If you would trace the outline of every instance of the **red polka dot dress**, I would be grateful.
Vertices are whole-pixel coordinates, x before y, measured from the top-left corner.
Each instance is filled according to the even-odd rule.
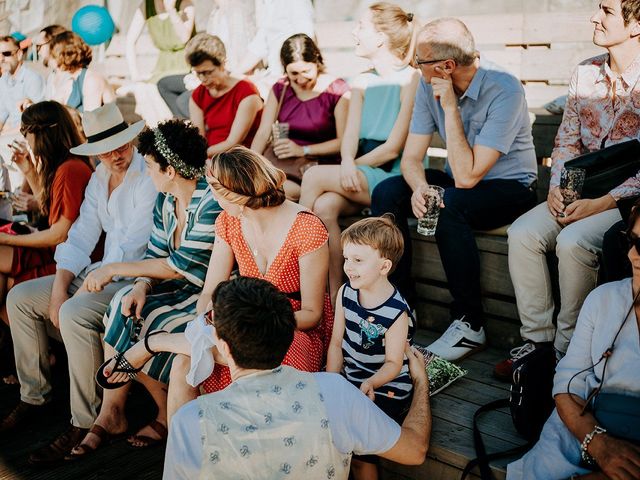
[[[297,216],[280,250],[264,275],[259,269],[242,233],[241,220],[224,212],[220,214],[216,222],[216,234],[230,245],[242,276],[261,278],[272,283],[288,296],[295,312],[301,309],[300,290],[300,273],[299,258],[322,247],[328,240],[328,233],[323,223],[312,212],[300,211]],[[323,366],[331,335],[333,322],[333,313],[328,293],[325,290],[323,314],[320,324],[313,329],[295,332],[293,342],[282,363],[304,371],[313,372],[319,371]],[[210,393],[225,388],[231,381],[228,367],[216,363],[213,373],[202,384],[204,391]]]

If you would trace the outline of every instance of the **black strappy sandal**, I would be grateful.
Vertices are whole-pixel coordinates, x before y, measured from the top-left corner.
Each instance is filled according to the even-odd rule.
[[[126,352],[121,352],[116,355],[102,364],[97,371],[95,377],[96,382],[104,389],[115,389],[120,388],[132,381],[142,369],[144,365],[138,368],[134,368],[124,356]],[[119,382],[109,382],[107,377],[104,372],[105,368],[115,359],[116,364],[110,376],[117,373],[123,373],[127,374],[129,378],[125,381]],[[164,330],[157,330],[155,331],[147,332],[144,338],[144,346],[147,351],[152,357],[161,353],[151,350],[148,340],[151,336],[162,333],[169,333]]]

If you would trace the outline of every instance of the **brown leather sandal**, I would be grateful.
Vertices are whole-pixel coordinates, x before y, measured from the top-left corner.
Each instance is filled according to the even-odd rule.
[[[132,448],[145,448],[160,444],[165,442],[167,438],[168,434],[168,430],[163,424],[155,419],[147,425],[149,427],[157,433],[161,438],[154,438],[144,435],[134,435],[126,439]],[[132,443],[137,442],[144,443],[144,445],[137,446]]]
[[[97,447],[93,447],[87,444],[82,442],[75,446],[65,458],[65,460],[77,460],[85,457],[90,454],[95,452],[99,448],[105,445],[112,443],[118,439],[123,437],[126,433],[114,434],[109,433],[104,427],[97,424],[93,424],[88,433],[92,433],[100,439],[100,442]],[[74,453],[74,450],[78,450],[78,453]]]

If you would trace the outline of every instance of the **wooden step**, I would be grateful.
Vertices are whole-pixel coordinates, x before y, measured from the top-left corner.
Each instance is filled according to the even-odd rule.
[[[463,361],[459,364],[468,371],[466,376],[458,380],[431,399],[432,422],[432,435],[427,460],[421,466],[404,466],[388,461],[381,461],[383,480],[447,480],[458,479],[467,462],[475,457],[472,428],[473,414],[480,406],[495,400],[509,397],[508,384],[500,382],[492,377],[492,371],[495,364],[505,359],[508,352],[498,349],[490,348]],[[480,428],[488,453],[511,449],[526,442],[513,427],[510,415],[505,409],[484,414],[480,421]],[[491,462],[491,468],[496,479],[504,479],[506,475],[506,465],[516,458],[507,458]],[[432,331],[422,330],[415,336],[418,343],[427,345],[436,339],[438,335]],[[480,477],[472,474],[469,478],[476,479]]]

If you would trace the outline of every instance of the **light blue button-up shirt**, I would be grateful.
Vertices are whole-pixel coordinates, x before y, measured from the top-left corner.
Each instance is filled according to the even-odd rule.
[[[466,138],[471,148],[479,144],[499,151],[501,155],[483,179],[503,179],[516,180],[528,186],[537,178],[537,164],[524,90],[520,82],[516,77],[490,62],[481,59],[479,68],[466,91],[458,100],[459,109]],[[425,135],[432,134],[437,131],[446,143],[445,115],[439,101],[434,98],[431,85],[422,78],[418,87],[410,128],[411,133]],[[447,173],[453,176],[448,163],[445,168]]]
[[[0,77],[0,124],[4,124],[12,128],[19,127],[21,119],[21,112],[18,106],[28,97],[34,104],[44,99],[45,82],[43,78],[37,73],[24,65],[21,65],[13,76],[7,72]]]

